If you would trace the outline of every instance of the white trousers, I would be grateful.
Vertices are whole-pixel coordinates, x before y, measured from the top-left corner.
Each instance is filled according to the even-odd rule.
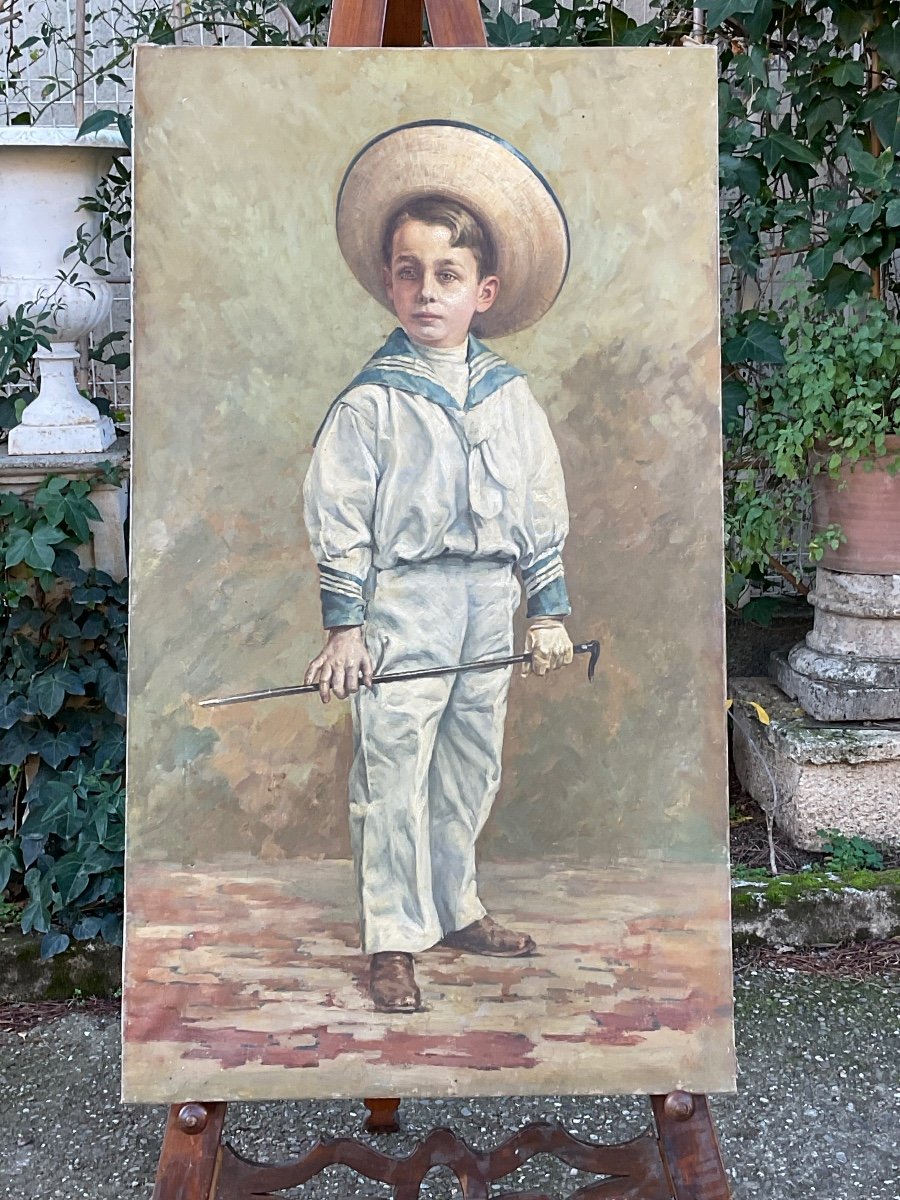
[[[380,685],[371,692],[363,688],[353,700],[354,758],[350,776],[350,832],[356,870],[363,951],[369,954],[384,951],[418,952],[435,944],[445,934],[478,920],[486,913],[476,893],[475,842],[489,814],[500,783],[502,746],[511,667]],[[376,673],[423,669],[512,654],[512,619],[520,599],[520,588],[510,565],[476,560],[444,559],[378,572],[375,594],[369,604],[365,637]]]

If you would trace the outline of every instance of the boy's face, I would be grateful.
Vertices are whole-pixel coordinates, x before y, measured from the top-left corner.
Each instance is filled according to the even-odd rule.
[[[451,231],[443,226],[408,219],[394,233],[391,264],[384,268],[385,287],[399,321],[412,340],[424,345],[439,348],[456,347],[465,341],[474,316],[490,308],[498,294],[499,282],[496,276],[479,277],[477,261],[471,249],[451,246]]]

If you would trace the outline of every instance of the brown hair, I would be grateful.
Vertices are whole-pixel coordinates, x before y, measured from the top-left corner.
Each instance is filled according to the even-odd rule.
[[[479,280],[497,272],[497,256],[493,241],[485,227],[472,212],[457,201],[436,194],[423,196],[409,201],[395,212],[387,224],[382,243],[383,262],[389,268],[392,260],[394,234],[406,220],[414,220],[430,225],[437,225],[447,228],[451,235],[450,246],[470,249],[476,260]]]

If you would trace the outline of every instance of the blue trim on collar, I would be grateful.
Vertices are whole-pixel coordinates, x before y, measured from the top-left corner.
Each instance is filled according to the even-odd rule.
[[[456,401],[437,379],[429,364],[417,351],[415,345],[401,327],[397,327],[346,388],[342,390],[329,407],[313,439],[315,447],[335,407],[348,392],[357,387],[367,385],[383,386],[422,396],[444,408],[460,411]],[[507,362],[470,334],[468,340],[467,358],[470,372],[470,383],[464,410],[469,410],[482,402],[502,386],[517,377],[524,377],[525,373]]]
[[[438,380],[430,365],[403,329],[398,327],[343,392],[342,396],[355,387],[371,384],[389,387],[422,396],[443,407],[458,411],[459,405]],[[511,365],[470,334],[468,341],[467,357],[470,371],[470,384],[465,406],[466,411],[479,404],[501,386],[525,373]]]

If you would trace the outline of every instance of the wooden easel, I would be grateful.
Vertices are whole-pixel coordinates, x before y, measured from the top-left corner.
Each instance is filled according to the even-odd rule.
[[[391,1185],[395,1200],[417,1200],[424,1177],[434,1166],[446,1166],[456,1175],[466,1200],[490,1200],[491,1184],[512,1173],[536,1154],[549,1153],[581,1171],[612,1177],[578,1192],[584,1200],[729,1200],[730,1192],[705,1096],[676,1091],[651,1097],[655,1128],[624,1144],[604,1146],[577,1140],[555,1122],[529,1124],[494,1149],[473,1149],[448,1129],[433,1129],[409,1156],[396,1159],[352,1138],[320,1139],[295,1161],[270,1166],[245,1160],[221,1140],[227,1104],[220,1102],[171,1105],[152,1200],[251,1200],[304,1184],[329,1165],[345,1165],[367,1179]],[[423,0],[334,0],[328,43],[336,47],[421,46],[423,39]],[[478,0],[424,0],[432,44],[441,47],[484,47],[487,43]],[[366,1099],[369,1114],[364,1129],[371,1133],[396,1133],[399,1099]],[[549,1200],[541,1193],[499,1193],[494,1200]]]

